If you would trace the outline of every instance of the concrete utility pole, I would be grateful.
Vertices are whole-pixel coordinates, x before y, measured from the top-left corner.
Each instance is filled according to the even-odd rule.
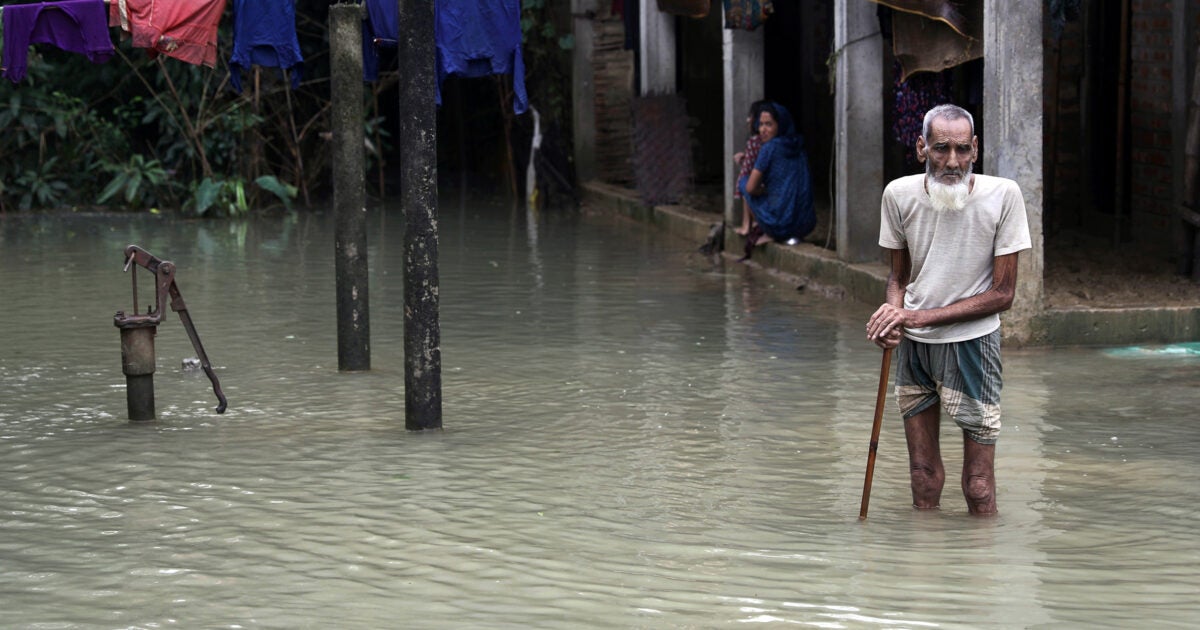
[[[436,168],[435,17],[434,3],[427,0],[400,0],[398,54],[400,66],[399,102],[400,122],[399,144],[402,175],[402,205],[405,218],[404,241],[404,277],[405,415],[407,430],[433,429],[442,427]]]
[[[335,260],[338,363],[340,372],[370,370],[370,340],[368,286],[369,282],[365,198],[365,172],[362,85],[363,64],[361,42],[363,8],[349,3],[330,6],[331,94],[333,195],[335,214]]]

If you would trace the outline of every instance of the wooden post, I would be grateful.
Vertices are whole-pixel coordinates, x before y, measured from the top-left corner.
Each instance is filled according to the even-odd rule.
[[[340,372],[370,370],[370,339],[368,289],[369,281],[365,197],[365,171],[362,82],[363,64],[361,47],[362,9],[359,5],[337,4],[330,7],[332,156],[333,188],[335,219],[335,261],[338,364]]]
[[[435,53],[435,3],[424,0],[399,0],[399,110],[400,114],[399,143],[401,166],[401,200],[405,219],[404,240],[404,282],[405,424],[409,431],[442,428],[442,411],[439,303],[436,164]]]

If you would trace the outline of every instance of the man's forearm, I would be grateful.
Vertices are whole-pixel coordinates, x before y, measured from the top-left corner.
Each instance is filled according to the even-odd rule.
[[[958,301],[946,306],[927,310],[914,311],[911,319],[905,322],[905,326],[915,328],[974,320],[1002,312],[1011,308],[1015,293],[1017,273],[1017,254],[1013,253],[995,258],[992,285],[987,291]]]
[[[975,320],[1008,310],[1011,306],[1013,299],[1011,292],[1007,294],[1000,292],[994,287],[983,293],[959,301],[943,307],[915,311],[911,322],[907,323],[907,327],[918,328]]]

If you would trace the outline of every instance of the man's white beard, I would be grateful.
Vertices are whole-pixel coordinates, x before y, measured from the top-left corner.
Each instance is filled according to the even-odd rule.
[[[952,210],[956,211],[964,209],[970,193],[971,168],[968,168],[962,178],[956,184],[944,184],[937,182],[931,174],[927,174],[926,181],[926,187],[934,209],[940,211]]]

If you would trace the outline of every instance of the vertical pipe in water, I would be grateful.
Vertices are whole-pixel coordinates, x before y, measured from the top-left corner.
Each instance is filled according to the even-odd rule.
[[[363,8],[359,5],[338,4],[330,7],[332,155],[333,189],[335,220],[335,261],[338,364],[340,371],[362,371],[370,369],[369,284],[365,198],[364,113],[362,87],[363,64],[361,42]]]
[[[424,0],[399,0],[399,28],[398,55],[400,62],[399,108],[400,118],[401,199],[405,219],[404,240],[404,283],[405,425],[408,430],[434,429],[442,427],[442,410],[439,299],[436,164],[435,53],[435,3]]]
[[[155,325],[124,325],[117,323],[120,329],[122,358],[122,371],[126,375],[127,393],[127,404],[129,419],[134,422],[155,421],[155,403],[153,377],[156,367],[155,347],[154,342],[157,329]],[[123,314],[118,313],[118,318]]]

